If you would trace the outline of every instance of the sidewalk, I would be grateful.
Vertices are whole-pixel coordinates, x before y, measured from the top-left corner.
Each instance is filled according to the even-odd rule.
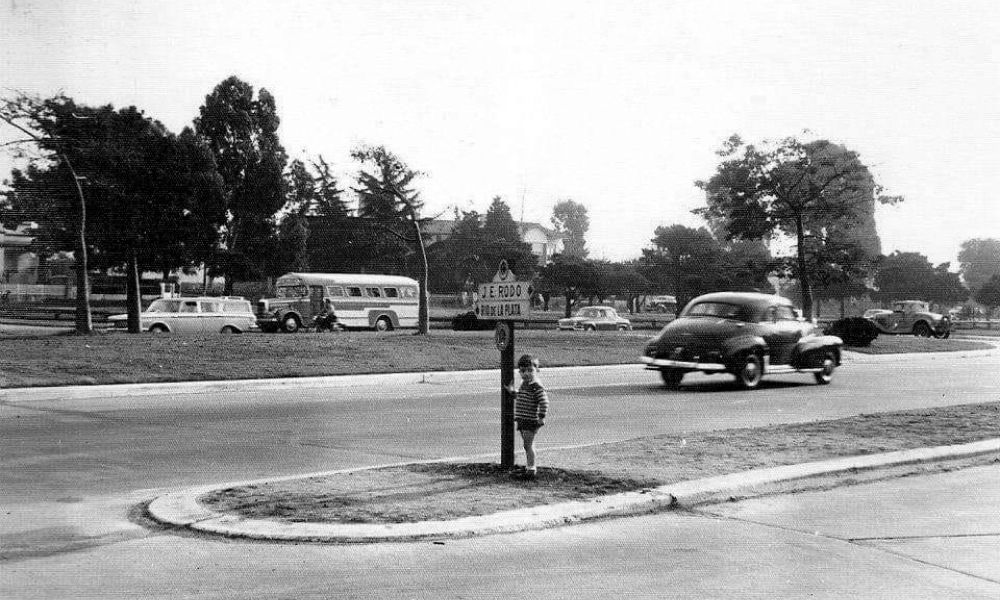
[[[148,506],[148,515],[156,522],[197,532],[231,537],[283,541],[302,541],[347,543],[426,540],[486,535],[565,525],[605,517],[643,514],[669,508],[686,507],[723,500],[736,496],[758,495],[779,490],[781,485],[819,478],[849,474],[853,476],[872,471],[944,461],[1000,455],[1000,438],[972,443],[858,456],[757,470],[661,486],[656,488],[601,497],[589,500],[558,503],[452,520],[386,524],[368,523],[306,523],[253,519],[210,511],[196,501],[200,496],[217,490],[264,483],[272,480],[259,480],[198,487],[158,497]],[[352,470],[298,476],[287,480],[340,474],[359,471]]]

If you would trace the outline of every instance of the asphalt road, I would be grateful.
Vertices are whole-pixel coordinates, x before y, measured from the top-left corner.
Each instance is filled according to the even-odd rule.
[[[412,544],[352,548],[264,544],[197,539],[148,530],[126,518],[135,505],[169,489],[184,486],[448,456],[493,455],[498,451],[498,374],[486,373],[454,377],[434,376],[389,386],[372,378],[313,388],[288,388],[265,383],[247,391],[226,384],[211,392],[143,392],[121,397],[79,398],[70,393],[49,400],[5,390],[0,398],[0,500],[4,509],[0,523],[0,589],[15,592],[11,597],[298,597],[363,596],[385,584],[384,596],[494,596],[494,591],[540,589],[515,583],[526,556],[540,565],[555,561],[555,573],[530,572],[563,584],[576,583],[577,597],[597,597],[606,584],[628,580],[635,591],[667,589],[675,577],[694,585],[689,573],[667,569],[651,551],[667,540],[697,558],[702,576],[709,576],[721,547],[746,547],[745,564],[726,551],[728,569],[759,574],[761,589],[776,589],[775,573],[799,560],[788,553],[803,542],[780,527],[733,527],[733,520],[674,513],[553,530],[448,543],[446,552],[438,545]],[[827,419],[861,413],[994,400],[1000,395],[1000,356],[960,353],[909,358],[856,358],[838,372],[833,386],[815,386],[810,376],[782,376],[749,393],[735,389],[729,378],[692,377],[679,393],[661,388],[656,374],[634,366],[542,370],[555,404],[543,448],[624,439],[649,434]],[[819,561],[830,545],[853,556],[857,549],[840,547],[828,540],[808,552]],[[581,579],[582,570],[566,557],[606,566]],[[759,549],[775,546],[774,564],[765,563]],[[560,595],[556,586],[543,587],[545,597]],[[468,573],[453,588],[455,569]],[[619,559],[636,565],[623,570]]]

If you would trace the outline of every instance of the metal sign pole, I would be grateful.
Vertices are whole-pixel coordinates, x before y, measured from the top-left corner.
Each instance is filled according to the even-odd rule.
[[[497,324],[496,337],[497,346],[501,353],[500,369],[501,373],[501,466],[507,468],[513,467],[515,462],[514,458],[515,436],[514,407],[516,393],[509,392],[507,388],[513,385],[515,361],[514,356],[514,325],[512,321],[504,321]]]

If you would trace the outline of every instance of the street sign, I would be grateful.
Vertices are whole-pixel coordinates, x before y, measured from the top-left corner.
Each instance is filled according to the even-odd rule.
[[[514,274],[508,269],[506,261],[501,261],[499,269],[491,282],[479,284],[475,311],[478,318],[503,320],[527,318],[530,314],[532,289],[531,282],[514,280]]]

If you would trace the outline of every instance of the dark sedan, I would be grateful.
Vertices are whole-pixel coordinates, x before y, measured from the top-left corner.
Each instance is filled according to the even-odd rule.
[[[841,349],[843,342],[839,337],[826,335],[814,324],[803,319],[790,300],[779,296],[739,292],[718,292],[697,297],[686,306],[679,318],[667,325],[647,343],[641,360],[648,369],[659,370],[667,388],[677,388],[686,372],[731,373],[743,387],[749,389],[757,387],[764,374],[812,373],[819,384],[830,384],[835,368],[841,364]]]

